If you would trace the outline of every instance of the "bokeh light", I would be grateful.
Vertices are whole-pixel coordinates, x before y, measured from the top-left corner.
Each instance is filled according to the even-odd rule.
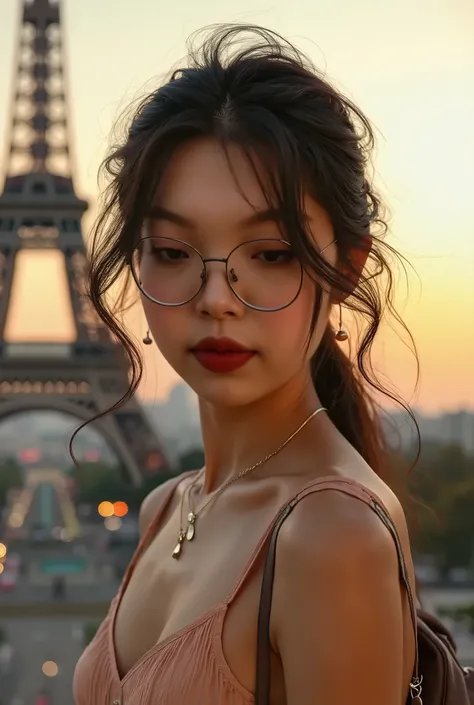
[[[4,571],[4,566],[1,562],[0,565],[0,576]]]
[[[113,506],[114,514],[117,517],[125,517],[128,512],[128,506],[125,502],[121,501],[116,501]]]
[[[19,513],[15,512],[10,515],[8,522],[9,524],[12,528],[18,528],[22,527],[24,521],[23,516]]]
[[[0,544],[0,559],[2,559],[6,556],[7,552],[7,548],[5,544],[1,543]]]
[[[42,667],[42,671],[44,675],[51,678],[57,676],[59,670],[58,667],[57,663],[53,661],[47,661],[45,662],[44,662]]]
[[[122,520],[120,518],[113,516],[109,517],[107,517],[104,521],[104,525],[107,530],[112,531],[114,531],[119,530],[122,524]]]
[[[100,516],[105,517],[109,517],[113,516],[114,512],[114,506],[111,502],[107,501],[104,501],[99,504],[98,508],[98,512]]]

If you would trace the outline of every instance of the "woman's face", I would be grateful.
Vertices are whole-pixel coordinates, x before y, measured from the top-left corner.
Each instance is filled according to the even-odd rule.
[[[231,144],[226,156],[217,140],[201,138],[186,144],[176,152],[167,169],[154,202],[154,215],[146,220],[142,236],[153,239],[144,243],[140,265],[140,278],[161,295],[176,299],[185,292],[196,291],[200,285],[201,263],[192,250],[170,240],[185,241],[205,258],[226,258],[239,245],[257,240],[268,241],[258,245],[247,245],[239,249],[229,264],[229,277],[245,300],[261,304],[281,303],[281,297],[296,293],[300,274],[299,263],[275,241],[284,239],[279,224],[268,212],[268,204],[254,171],[239,147]],[[286,309],[270,312],[253,310],[240,301],[230,287],[224,262],[207,262],[207,279],[199,294],[185,305],[174,307],[159,306],[142,295],[142,302],[152,336],[166,360],[200,397],[216,405],[235,406],[252,403],[293,382],[307,384],[309,359],[316,349],[327,323],[330,296],[324,292],[321,314],[309,348],[306,348],[315,299],[315,284],[305,273],[298,297]],[[322,249],[335,240],[328,214],[315,202],[308,198],[305,205],[310,231],[317,248]],[[216,349],[197,349],[205,338],[230,339],[249,352],[223,352]],[[337,254],[335,247],[329,247],[323,256],[334,265]]]

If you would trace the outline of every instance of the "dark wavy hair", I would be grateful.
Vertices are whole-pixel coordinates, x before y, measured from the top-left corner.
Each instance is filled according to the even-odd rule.
[[[310,275],[338,291],[345,307],[357,318],[358,339],[350,356],[336,341],[333,327],[329,323],[311,363],[314,383],[319,397],[337,428],[377,473],[387,480],[387,449],[376,391],[401,404],[414,419],[409,406],[378,381],[371,363],[371,349],[383,315],[390,315],[407,333],[417,362],[414,340],[393,307],[394,264],[401,264],[406,274],[403,258],[383,240],[388,228],[381,200],[373,188],[370,173],[370,158],[374,143],[374,134],[365,115],[322,76],[302,53],[276,33],[256,26],[229,25],[212,27],[196,48],[196,34],[189,43],[187,65],[174,71],[167,83],[140,100],[123,137],[112,149],[102,166],[109,180],[103,196],[102,210],[93,231],[88,295],[100,317],[123,346],[130,360],[130,388],[110,411],[124,405],[136,391],[143,369],[139,348],[124,329],[120,316],[128,301],[131,254],[140,236],[141,226],[160,181],[175,150],[186,141],[210,135],[225,145],[238,143],[255,169],[255,157],[266,167],[272,193],[263,193],[282,212],[282,229]],[[337,239],[338,263],[334,268],[319,255],[308,233],[303,206],[305,193],[320,203],[328,213]],[[110,290],[124,274],[122,291],[116,306],[110,306]],[[320,295],[316,296],[312,325],[313,329],[320,309]],[[367,260],[362,273],[357,265],[361,252]]]

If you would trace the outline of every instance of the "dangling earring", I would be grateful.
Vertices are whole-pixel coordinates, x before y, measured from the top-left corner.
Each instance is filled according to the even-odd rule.
[[[151,345],[153,341],[150,336],[149,334],[149,330],[148,329],[146,335],[143,339],[143,343],[146,345]]]
[[[342,328],[342,307],[340,303],[339,306],[339,310],[340,314],[339,319],[339,328],[335,333],[335,339],[339,342],[343,342],[347,340],[349,336],[347,332]]]

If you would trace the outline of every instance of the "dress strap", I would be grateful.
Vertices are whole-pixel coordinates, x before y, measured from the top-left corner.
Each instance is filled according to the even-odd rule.
[[[332,489],[346,492],[369,504],[374,499],[378,504],[385,508],[381,500],[372,492],[356,481],[351,479],[333,475],[329,475],[316,479],[312,479],[305,485],[292,497],[284,502],[277,512],[253,551],[245,567],[243,572],[236,585],[229,596],[224,602],[229,605],[236,597],[259,558],[264,548],[268,542],[274,528],[278,520],[289,504],[295,503],[316,490],[327,489]]]

